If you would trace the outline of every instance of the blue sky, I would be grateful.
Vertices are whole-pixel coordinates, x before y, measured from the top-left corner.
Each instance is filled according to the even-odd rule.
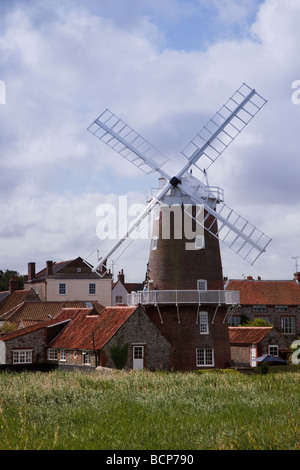
[[[0,215],[0,269],[12,268],[25,274],[28,262],[35,261],[41,269],[48,258],[58,261],[90,254],[100,244],[96,234],[98,205],[108,203],[117,204],[119,195],[128,195],[130,203],[143,201],[147,188],[156,185],[157,177],[148,178],[108,149],[86,131],[89,124],[107,107],[170,157],[170,165],[180,164],[180,151],[244,81],[269,100],[267,105],[217,162],[209,175],[210,183],[224,188],[227,203],[274,240],[267,251],[253,268],[228,251],[222,250],[224,276],[236,277],[249,274],[266,278],[291,278],[298,250],[300,234],[298,180],[299,169],[299,132],[300,106],[292,102],[292,83],[300,78],[299,41],[300,4],[298,0],[243,0],[161,0],[71,0],[0,1],[0,79],[6,84],[6,104],[0,104]],[[136,240],[116,263],[116,270],[124,268],[128,279],[135,281],[143,279],[150,241]]]

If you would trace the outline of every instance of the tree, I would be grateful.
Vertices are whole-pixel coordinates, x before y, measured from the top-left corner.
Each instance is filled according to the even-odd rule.
[[[19,289],[23,289],[23,276],[19,276],[21,275],[16,271],[7,269],[5,271],[1,270],[0,271],[0,291],[8,291],[9,289],[9,282],[12,276],[18,276],[19,278]]]
[[[263,319],[259,318],[256,318],[252,321],[248,321],[241,326],[248,327],[272,327],[273,325],[267,321]]]

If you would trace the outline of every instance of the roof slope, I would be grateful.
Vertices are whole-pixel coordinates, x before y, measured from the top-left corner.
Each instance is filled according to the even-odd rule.
[[[25,301],[7,312],[0,317],[0,320],[4,321],[4,320],[25,327],[41,322],[48,321],[50,317],[54,318],[61,312],[63,308],[86,308],[86,302],[82,301],[36,301]],[[97,302],[93,302],[92,304],[94,308],[96,308],[99,313],[105,308]]]
[[[49,344],[49,347],[55,348],[78,349],[85,349],[90,350],[102,348],[137,309],[137,307],[120,307],[107,307],[98,315],[94,309],[79,309],[73,317],[74,309],[63,309],[64,315],[68,310],[72,312],[73,319],[60,335]],[[60,314],[56,319],[60,321]]]
[[[300,305],[300,286],[293,280],[289,281],[249,280],[230,280],[226,286],[226,290],[238,290],[240,293],[240,304],[245,305],[254,305],[258,304],[263,305]]]
[[[30,326],[26,328],[15,331],[0,337],[0,341],[7,341],[15,338],[21,336],[37,331],[41,329],[46,329],[57,324],[70,321],[76,314],[75,309],[66,309],[62,311],[58,319],[53,319]]]
[[[0,304],[0,315],[2,315],[12,309],[16,307],[26,300],[38,301],[40,300],[38,296],[34,290],[32,289],[28,289],[24,290],[17,290],[11,293],[11,294],[4,298]]]
[[[229,333],[229,339],[230,343],[239,344],[246,344],[251,343],[255,344],[260,342],[266,336],[272,331],[273,327],[228,327]]]

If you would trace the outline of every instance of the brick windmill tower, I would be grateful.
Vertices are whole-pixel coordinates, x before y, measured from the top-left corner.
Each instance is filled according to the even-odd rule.
[[[148,174],[156,172],[160,175],[159,188],[144,211],[115,245],[102,259],[107,260],[112,255],[147,216],[149,212],[153,213],[153,228],[147,273],[149,290],[129,295],[129,303],[143,305],[148,315],[173,346],[170,368],[185,370],[201,367],[226,367],[230,358],[227,322],[239,300],[238,292],[224,292],[222,267],[219,242],[221,241],[252,264],[265,251],[270,239],[224,203],[223,189],[208,185],[207,170],[263,106],[267,101],[244,83],[191,141],[181,153],[187,159],[176,176],[169,175],[163,168],[168,159],[153,146],[115,115],[108,110],[101,114],[89,127],[89,131],[128,160]],[[195,169],[203,178],[196,178],[191,171]],[[94,270],[102,266],[100,261]]]

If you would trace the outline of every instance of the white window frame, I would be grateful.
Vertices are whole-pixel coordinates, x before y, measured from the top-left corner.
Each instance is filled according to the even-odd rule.
[[[241,321],[241,317],[239,316],[233,316],[228,319],[228,325],[231,326],[235,327],[239,326]]]
[[[52,348],[48,348],[47,355],[47,359],[51,361],[54,360],[52,361],[57,361],[58,357],[57,356],[57,349]]]
[[[286,305],[276,305],[275,307],[275,311],[276,313],[283,312],[287,312],[289,311],[289,307]]]
[[[66,362],[66,349],[60,349],[60,362]]]
[[[116,295],[115,300],[116,304],[122,304],[123,302],[123,296],[121,295]]]
[[[13,364],[30,364],[32,363],[33,353],[32,355],[33,351],[32,349],[21,349],[17,350],[13,350]]]
[[[205,241],[204,235],[196,235],[195,238],[195,250],[197,250],[204,249]]]
[[[207,290],[207,280],[202,279],[198,279],[200,280],[197,280],[197,290]]]
[[[267,311],[266,306],[267,305],[253,305],[253,312],[259,313],[261,312],[265,312]]]
[[[214,367],[214,349],[212,348],[196,348],[196,366],[199,367]]]
[[[151,248],[152,250],[156,250],[157,248],[158,241],[158,237],[156,236],[155,235],[152,239]]]
[[[277,345],[269,345],[268,348],[268,353],[273,356],[275,357],[279,357],[279,346]]]
[[[96,283],[89,283],[89,295],[96,295]]]
[[[200,335],[208,335],[209,333],[208,313],[209,312],[204,311],[200,311],[199,314],[199,315]]]
[[[285,335],[295,335],[295,317],[290,316],[288,317],[284,317],[286,316],[282,317],[281,318],[281,332]]]
[[[82,363],[85,365],[91,365],[91,355],[90,351],[83,351],[82,354]]]
[[[58,290],[59,295],[66,295],[67,293],[67,284],[65,283],[59,283]],[[62,292],[63,291],[65,292]]]

